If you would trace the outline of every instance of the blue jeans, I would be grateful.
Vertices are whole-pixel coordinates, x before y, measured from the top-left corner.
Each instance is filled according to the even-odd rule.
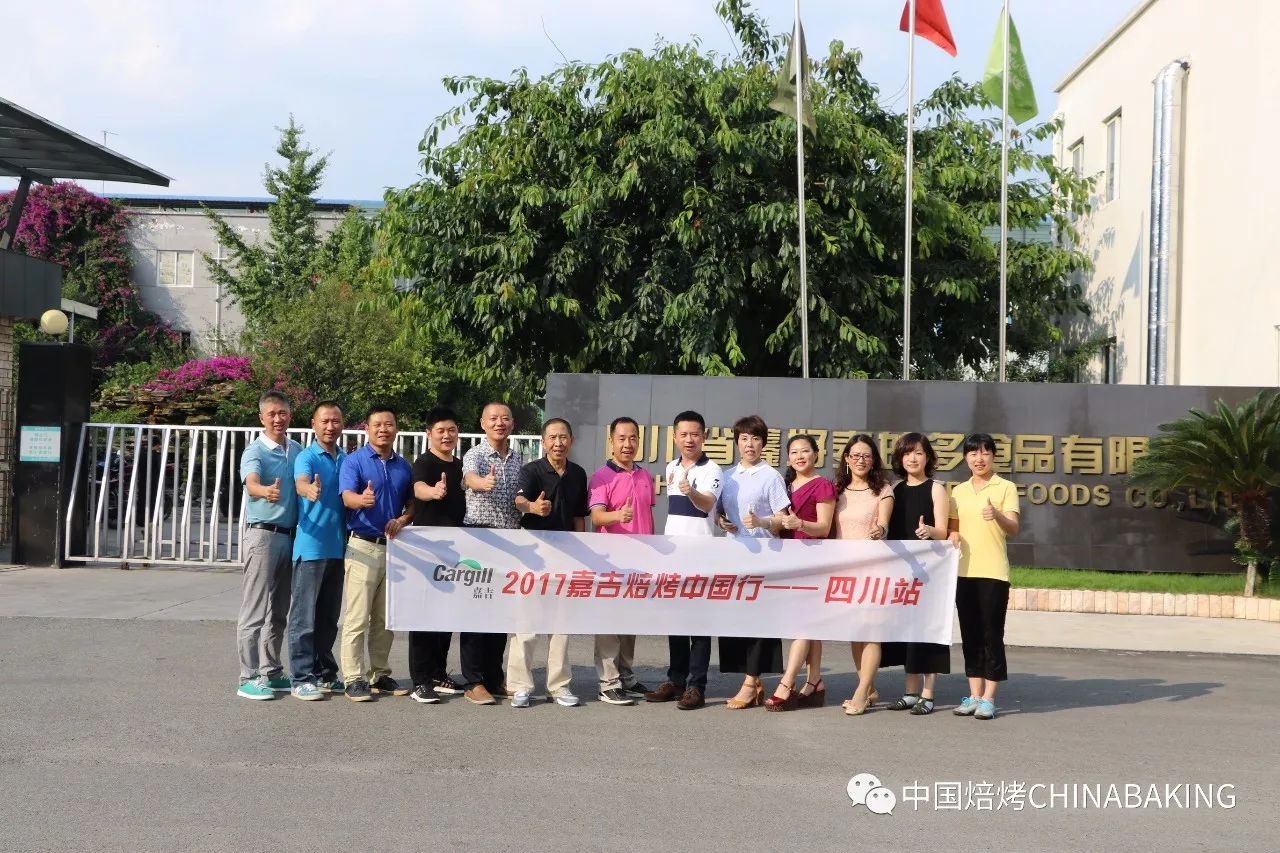
[[[336,680],[339,669],[333,653],[341,607],[344,570],[343,559],[296,560],[292,575],[292,598],[287,621],[289,659],[293,685]]]

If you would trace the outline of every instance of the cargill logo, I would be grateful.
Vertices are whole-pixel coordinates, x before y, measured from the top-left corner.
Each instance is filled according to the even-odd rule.
[[[464,559],[459,561],[455,567],[451,569],[442,564],[436,564],[433,576],[434,581],[449,581],[459,583],[467,587],[477,584],[493,582],[494,572],[493,568],[484,568],[478,561],[471,559]]]

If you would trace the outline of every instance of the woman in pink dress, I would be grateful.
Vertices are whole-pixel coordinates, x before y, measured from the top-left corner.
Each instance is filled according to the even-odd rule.
[[[830,533],[836,498],[834,484],[814,471],[818,453],[818,444],[812,435],[803,434],[792,437],[787,445],[788,463],[784,477],[791,500],[791,508],[784,517],[782,538],[801,539],[825,539]],[[825,702],[826,690],[821,677],[822,642],[794,638],[790,646],[786,668],[775,692],[764,704],[768,711],[787,711],[802,707],[821,707]],[[796,690],[795,681],[801,667],[807,663],[807,679],[802,689]]]
[[[849,441],[838,464],[836,477],[835,538],[846,540],[885,539],[893,507],[893,491],[888,481],[875,439],[865,434],[857,434]],[[880,643],[853,642],[851,646],[859,681],[853,696],[842,704],[847,715],[861,715],[878,700],[879,696],[875,689],[874,678],[881,659]]]

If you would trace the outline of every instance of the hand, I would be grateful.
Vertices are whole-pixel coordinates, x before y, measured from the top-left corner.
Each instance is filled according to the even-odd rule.
[[[441,473],[439,481],[434,485],[427,488],[428,496],[427,500],[441,500],[446,496],[447,488],[446,475]]]
[[[961,541],[958,532],[952,530],[948,535],[947,540],[954,548],[958,550],[961,549]]]
[[[497,483],[496,468],[491,467],[488,473],[481,478],[481,483],[477,490],[485,492],[493,491],[496,487]]]
[[[401,518],[397,517],[389,520],[384,528],[384,534],[388,539],[392,539],[405,527],[405,523]]]
[[[794,531],[803,529],[803,520],[792,512],[789,506],[784,512],[784,516],[782,520],[782,525],[785,529]]]
[[[982,516],[984,520],[991,521],[996,521],[996,511],[991,502],[990,498],[987,498],[986,503],[982,510]]]
[[[730,534],[736,534],[738,530],[737,526],[728,521],[728,519],[723,515],[719,515],[717,518],[717,523],[722,530]]]
[[[539,494],[538,498],[529,504],[529,511],[533,514],[543,517],[548,517],[552,510],[552,502],[546,498],[545,491]]]
[[[320,499],[322,489],[319,474],[313,474],[312,478],[307,486],[299,490],[299,495],[310,501],[315,502]]]
[[[632,498],[629,497],[620,510],[620,523],[631,523],[634,517],[634,514]]]
[[[277,503],[280,499],[280,485],[281,481],[278,477],[271,486],[267,487],[264,497],[271,503]]]
[[[883,539],[885,535],[885,530],[883,526],[878,523],[878,521],[873,520],[868,529],[868,539],[875,540]]]
[[[916,532],[917,537],[922,540],[928,540],[932,538],[932,532],[929,526],[925,524],[923,516],[920,516]]]
[[[688,477],[688,472],[686,468],[683,473],[683,476],[679,483],[679,489],[682,494],[688,496],[693,490]]]
[[[755,515],[753,510],[749,510],[743,517],[743,525],[745,529],[750,530],[763,526],[761,523],[759,518]]]
[[[362,508],[370,508],[374,506],[376,502],[376,494],[374,490],[372,481],[368,481],[366,488],[360,495],[360,504]]]

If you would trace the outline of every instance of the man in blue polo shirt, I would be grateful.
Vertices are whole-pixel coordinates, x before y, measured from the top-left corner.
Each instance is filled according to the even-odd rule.
[[[339,472],[346,455],[338,444],[344,428],[343,412],[337,402],[325,401],[316,404],[311,421],[315,440],[300,453],[293,468],[297,495],[298,521],[293,547],[292,596],[288,619],[288,640],[293,697],[305,700],[322,699],[325,694],[344,691],[333,652],[341,606],[345,541],[345,512],[339,488]]]
[[[286,436],[292,413],[289,400],[277,391],[268,391],[259,398],[259,411],[263,432],[243,451],[239,472],[246,491],[246,529],[242,541],[245,564],[242,586],[242,599],[237,622],[237,642],[240,665],[239,697],[258,700],[273,699],[276,691],[288,692],[291,680],[284,676],[280,657],[290,599],[292,536],[297,514],[293,467],[302,447]]]
[[[393,449],[398,430],[395,411],[385,405],[374,405],[366,416],[367,444],[347,456],[340,469],[339,483],[350,535],[345,552],[344,607],[345,614],[341,631],[341,663],[346,697],[354,701],[369,701],[374,693],[406,695],[410,692],[392,678],[388,660],[394,636],[385,626],[386,543],[412,520],[411,494],[412,472],[410,464]]]

